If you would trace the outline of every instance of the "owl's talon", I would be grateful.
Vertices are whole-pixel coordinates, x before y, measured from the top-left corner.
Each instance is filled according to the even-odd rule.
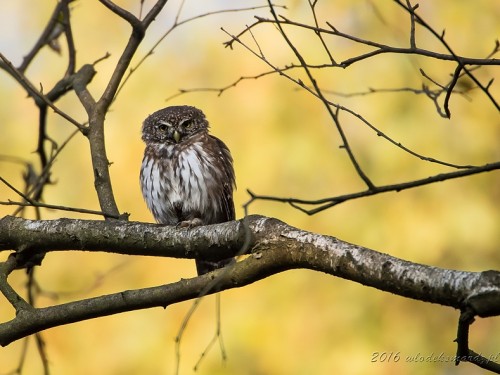
[[[185,220],[180,222],[175,226],[178,228],[183,228],[190,229],[195,227],[200,226],[203,224],[201,219],[199,218],[195,218],[190,220]]]

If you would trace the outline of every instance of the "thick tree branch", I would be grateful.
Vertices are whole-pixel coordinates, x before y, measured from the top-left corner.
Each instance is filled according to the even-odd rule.
[[[135,222],[93,221],[62,219],[50,221],[34,221],[11,217],[0,219],[0,249],[18,249],[16,260],[35,253],[62,250],[108,251],[122,254],[215,259],[220,259],[239,253],[247,237],[247,228],[252,232],[249,250],[253,254],[230,267],[198,277],[156,287],[129,291],[38,309],[20,309],[13,320],[0,324],[0,344],[4,345],[30,334],[52,327],[106,315],[158,306],[165,306],[206,294],[206,285],[215,279],[218,290],[240,287],[289,269],[302,268],[323,272],[405,297],[452,307],[463,310],[468,309],[483,317],[500,315],[500,273],[496,271],[472,272],[450,270],[413,263],[379,252],[345,242],[333,237],[316,234],[294,228],[278,220],[259,216],[250,216],[243,220],[216,225],[187,229]],[[0,288],[4,294],[9,288],[4,274],[1,279]]]
[[[73,250],[96,251],[102,251],[128,255],[143,255],[180,258],[187,258],[206,257],[213,260],[226,258],[233,255],[243,246],[245,239],[244,228],[237,221],[221,225],[198,227],[188,230],[164,225],[133,222],[61,219],[55,220],[28,220],[11,216],[0,219],[0,250],[17,250],[26,255],[41,252]]]

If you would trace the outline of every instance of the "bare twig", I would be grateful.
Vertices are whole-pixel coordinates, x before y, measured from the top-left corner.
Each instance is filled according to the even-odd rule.
[[[229,84],[225,86],[217,88],[201,88],[183,89],[179,89],[177,93],[167,97],[166,101],[169,101],[175,98],[188,93],[197,92],[213,92],[217,93],[217,96],[221,96],[224,92],[232,88],[237,86],[241,82],[247,80],[256,80],[260,78],[268,75],[279,74],[279,72],[275,70],[271,70],[266,72],[265,72],[252,76],[242,76],[236,80]]]
[[[131,13],[126,10],[125,9],[120,7],[111,1],[107,0],[99,0],[102,4],[110,10],[121,18],[125,20],[135,29],[142,29],[142,24],[140,20]]]
[[[449,103],[451,95],[456,84],[457,83],[463,68],[460,64],[458,64],[452,77],[452,81],[451,81],[447,90],[446,89],[446,93],[443,108],[444,106],[445,113],[447,118],[451,118],[451,113],[449,107]]]
[[[261,24],[266,23],[296,26],[296,27],[314,32],[319,32],[323,34],[327,34],[337,36],[352,41],[356,43],[376,48],[371,52],[347,59],[337,65],[339,68],[344,68],[373,56],[386,53],[409,55],[418,55],[445,61],[455,61],[459,59],[463,65],[481,66],[500,65],[500,59],[490,58],[474,58],[456,55],[456,57],[451,54],[440,53],[420,48],[396,47],[380,43],[354,36],[350,34],[342,32],[331,23],[325,22],[331,29],[320,28],[303,23],[294,21],[282,16],[278,20],[261,17],[255,17],[257,21],[244,29],[243,31],[235,35],[232,41],[227,42],[228,46],[255,27]]]
[[[330,62],[332,66],[336,66],[338,65],[332,55],[323,37],[321,32],[316,32],[317,37],[319,38],[324,50],[327,54],[329,58]],[[315,1],[308,0],[308,1],[314,21],[315,26],[318,30],[319,26],[316,10],[315,8],[317,4],[317,0]]]
[[[109,218],[118,219],[122,218],[122,215],[114,215],[108,214],[102,211],[92,210],[88,209],[56,205],[33,201],[27,197],[22,197],[28,201],[26,202],[4,201],[0,201],[0,205],[12,206],[29,207],[34,207],[50,209],[70,212],[74,212],[93,215],[98,215],[103,216]],[[4,182],[3,178],[0,177],[0,179]]]
[[[79,132],[79,130],[74,130],[62,144],[57,147],[44,167],[39,174],[35,173],[31,164],[27,164],[26,171],[24,175],[25,183],[26,185],[24,195],[30,199],[25,199],[24,203],[28,202],[30,205],[21,205],[13,214],[14,216],[22,213],[25,208],[31,206],[33,202],[40,201],[43,187],[49,182],[51,168],[59,154],[63,151],[68,144]]]
[[[40,332],[36,332],[34,336],[35,341],[37,348],[42,364],[44,375],[48,375],[50,374],[48,358],[45,345],[45,341],[42,336]],[[35,306],[36,295],[35,294],[37,289],[35,286],[35,276],[34,278],[35,271],[35,267],[28,268],[28,279],[27,284],[28,298],[27,302],[32,306]]]
[[[365,183],[371,190],[374,186],[370,179],[364,172],[358,162],[352,150],[338,118],[338,109],[334,112],[323,94],[316,80],[307,65],[304,58],[292,42],[285,32],[280,22],[273,6],[272,2],[268,0],[268,4],[276,24],[283,38],[294,54],[299,61],[310,81],[318,98],[322,101],[325,107],[335,124],[343,143],[343,147],[346,151],[352,164],[359,176]]]
[[[213,336],[201,354],[193,369],[194,371],[198,370],[202,362],[216,342],[217,340],[219,343],[219,347],[221,355],[221,358],[223,362],[227,360],[227,353],[224,345],[222,333],[221,328],[221,296],[218,292],[215,297],[216,313],[216,328]]]
[[[17,266],[17,261],[15,255],[10,255],[6,261],[0,264],[0,291],[15,309],[17,314],[29,311],[34,309],[31,305],[18,294],[8,283],[7,279],[10,274]]]
[[[266,6],[259,6],[240,8],[224,9],[208,12],[193,16],[182,20],[180,19],[184,2],[181,2],[177,12],[173,23],[153,45],[143,57],[139,59],[136,65],[130,68],[127,75],[125,76],[118,89],[116,95],[120,93],[124,86],[135,72],[148,58],[154,54],[154,52],[158,47],[166,38],[169,35],[175,30],[180,27],[196,20],[215,15],[226,13],[242,12],[264,8]],[[173,97],[169,97],[167,100],[171,99]],[[281,6],[282,8],[286,8],[285,6]]]
[[[484,86],[471,72],[466,66],[467,64],[462,58],[455,54],[455,53],[451,47],[446,41],[443,34],[438,33],[434,28],[429,25],[426,21],[415,12],[415,8],[411,8],[404,4],[399,0],[393,0],[402,7],[414,17],[415,21],[421,25],[437,38],[441,43],[448,51],[453,58],[453,60],[457,62],[458,65],[456,70],[463,70],[467,75],[485,94],[496,109],[500,111],[500,105],[493,96],[489,90],[489,85]],[[445,106],[446,113],[449,115],[449,109]],[[496,65],[500,64],[500,61],[496,60]],[[473,64],[476,65],[485,65],[484,63],[482,64]],[[452,88],[452,85],[449,86]]]
[[[0,60],[2,60],[8,72],[23,86],[30,96],[31,96],[36,100],[40,100],[46,104],[51,108],[59,115],[77,127],[80,131],[85,132],[85,127],[66,113],[58,108],[40,91],[35,88],[24,75],[23,73],[13,66],[11,62],[0,52]]]
[[[412,12],[410,15],[410,47],[414,49],[416,49],[416,36],[415,17]],[[417,4],[414,6],[411,5],[411,1],[410,0],[406,0],[406,2],[408,9],[412,9],[415,10],[417,9],[419,5]]]
[[[378,129],[360,114],[346,107],[333,102],[329,101],[324,97],[319,96],[313,86],[309,87],[304,85],[300,80],[294,78],[285,71],[297,68],[301,68],[304,64],[298,65],[291,64],[283,68],[277,67],[267,60],[264,54],[255,52],[247,45],[238,38],[246,32],[251,32],[251,28],[255,26],[257,23],[247,27],[244,31],[239,34],[235,35],[226,32],[232,39],[224,44],[230,48],[235,41],[244,47],[272,68],[275,72],[285,77],[296,84],[302,89],[306,89],[310,93],[322,101],[334,107],[349,113],[359,119],[379,136],[387,140],[395,146],[412,155],[426,161],[456,168],[468,168],[472,166],[468,165],[459,165],[439,160],[435,158],[424,156],[404,146],[399,142],[391,138]],[[424,85],[421,91],[431,98],[435,104],[438,111],[445,118],[446,114],[442,113],[437,100],[440,94],[444,92],[451,92],[447,87],[440,85],[427,76],[427,78],[440,87],[442,91],[433,92]],[[231,84],[219,89],[213,89],[220,94],[227,89],[233,87],[243,79],[240,78]],[[307,67],[311,69],[330,67],[332,65],[312,65],[308,64]],[[489,58],[497,51],[496,47],[493,52],[484,61],[490,61]],[[401,90],[407,90],[411,91],[411,89],[402,88]],[[285,23],[293,22],[285,19]],[[271,74],[273,72],[266,72],[265,75]],[[426,76],[422,69],[422,74]],[[186,92],[195,90],[185,90]],[[296,25],[304,25],[300,24],[293,23]],[[258,78],[259,76],[253,76]]]
[[[472,309],[468,308],[461,312],[458,325],[457,338],[455,341],[457,342],[457,352],[455,364],[458,365],[462,362],[470,362],[482,368],[496,373],[500,373],[500,364],[493,361],[475,352],[469,348],[469,329],[474,321],[474,313]]]
[[[9,183],[9,182],[2,177],[0,175],[0,181],[2,182],[8,187],[15,192],[15,193],[28,202],[28,204],[32,204],[33,202],[31,199],[22,192]]]
[[[24,74],[24,73],[33,60],[43,47],[49,43],[53,33],[55,32],[57,27],[64,28],[66,26],[66,22],[69,22],[69,18],[65,18],[65,16],[68,16],[68,4],[75,0],[62,0],[57,3],[51,16],[48,23],[38,39],[34,46],[25,56],[21,64],[18,68],[20,72]]]
[[[315,214],[342,203],[352,200],[388,192],[396,192],[427,185],[434,183],[491,171],[500,169],[500,162],[495,162],[478,167],[474,167],[451,172],[438,174],[430,177],[397,184],[377,186],[368,190],[332,197],[315,200],[309,200],[293,198],[285,198],[273,196],[258,195],[248,190],[250,197],[248,204],[256,200],[263,200],[287,203],[293,207],[309,215]],[[314,205],[319,207],[310,210],[302,208],[300,205]]]

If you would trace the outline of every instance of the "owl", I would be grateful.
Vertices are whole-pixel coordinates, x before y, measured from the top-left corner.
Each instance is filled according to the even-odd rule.
[[[209,134],[209,124],[201,110],[191,106],[171,106],[160,110],[147,117],[142,126],[142,139],[146,145],[140,173],[140,183],[143,196],[149,209],[158,223],[183,227],[189,227],[219,223],[235,220],[235,212],[233,198],[233,191],[235,187],[235,177],[232,158],[228,147],[219,139]],[[229,263],[232,259],[215,262],[205,261],[196,259],[197,272],[200,275],[222,267]]]

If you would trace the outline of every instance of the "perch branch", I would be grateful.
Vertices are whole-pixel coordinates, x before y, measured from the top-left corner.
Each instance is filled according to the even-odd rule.
[[[379,252],[345,242],[333,237],[313,233],[294,228],[278,220],[259,216],[248,216],[244,225],[240,220],[216,225],[185,229],[151,224],[113,221],[93,221],[62,219],[50,221],[35,221],[12,217],[6,217],[0,220],[0,249],[18,249],[9,259],[19,260],[23,255],[62,250],[105,251],[123,254],[212,259],[222,259],[239,252],[247,239],[244,226],[248,224],[252,237],[249,248],[251,255],[229,267],[197,277],[155,287],[133,290],[42,308],[24,308],[10,321],[0,324],[0,345],[6,345],[13,341],[48,328],[102,316],[158,306],[165,307],[178,302],[198,297],[203,292],[209,294],[219,290],[241,287],[286,270],[300,268],[323,272],[405,297],[439,304],[463,310],[469,309],[479,316],[486,317],[500,315],[500,273],[495,271],[473,272],[450,270],[413,263]],[[206,292],[206,284],[216,279],[218,287]],[[5,283],[0,283],[3,292],[6,288]],[[1,276],[6,281],[8,272]],[[17,266],[10,265],[9,271]]]

